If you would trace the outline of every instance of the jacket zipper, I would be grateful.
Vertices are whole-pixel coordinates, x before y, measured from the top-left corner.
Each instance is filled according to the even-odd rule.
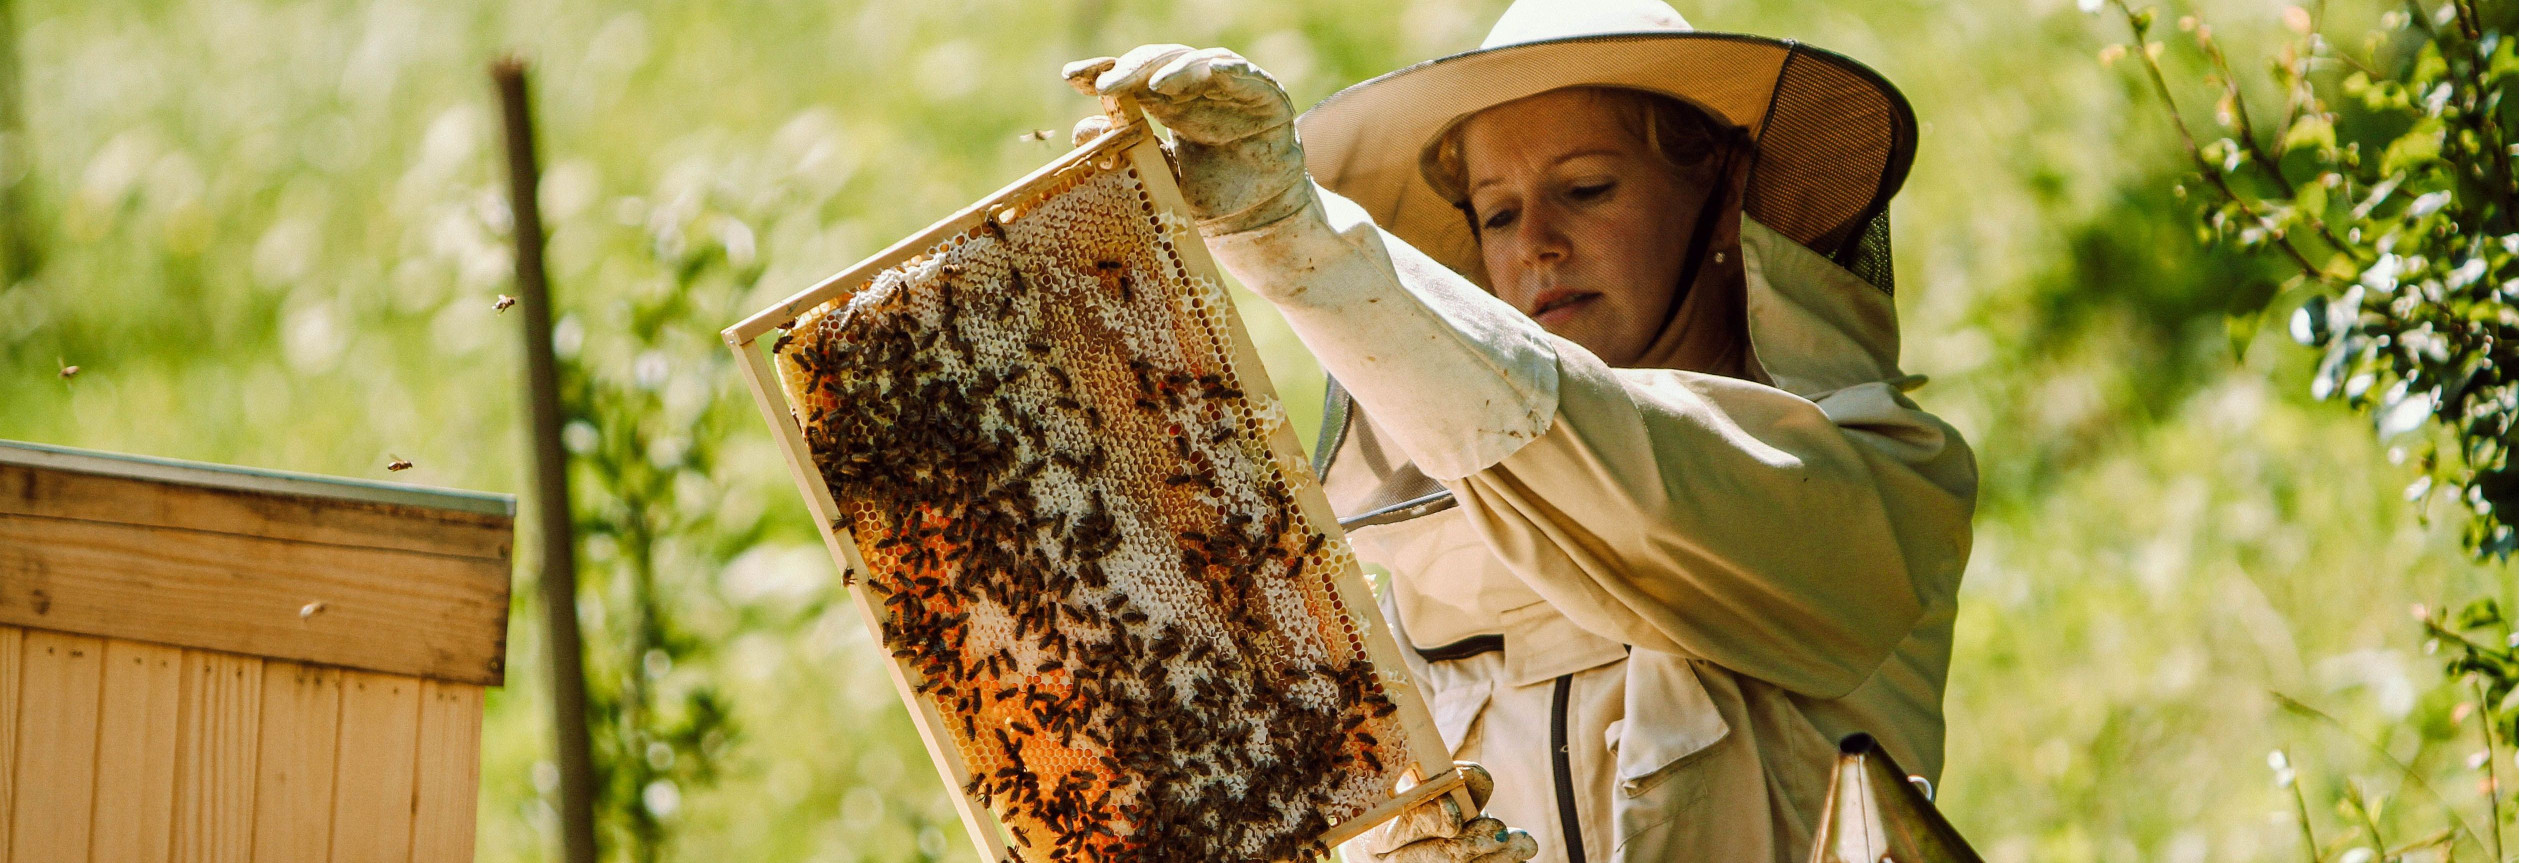
[[[1573,673],[1557,677],[1553,691],[1550,742],[1552,749],[1552,763],[1561,828],[1562,841],[1569,863],[1585,863],[1586,859],[1572,774],[1571,756],[1567,731],[1569,705]]]

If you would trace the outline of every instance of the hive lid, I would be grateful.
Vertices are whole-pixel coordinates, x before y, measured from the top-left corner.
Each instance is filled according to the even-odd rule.
[[[13,465],[240,491],[271,493],[450,510],[486,515],[514,516],[516,507],[513,495],[380,482],[66,447],[0,439],[0,464]]]

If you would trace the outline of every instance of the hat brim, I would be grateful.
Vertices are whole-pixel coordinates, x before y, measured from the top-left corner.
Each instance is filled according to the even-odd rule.
[[[1320,184],[1360,204],[1387,230],[1482,284],[1486,282],[1474,239],[1459,210],[1430,187],[1418,170],[1421,151],[1436,135],[1473,112],[1567,86],[1604,86],[1642,89],[1682,99],[1750,132],[1758,152],[1744,210],[1769,228],[1834,258],[1903,184],[1914,156],[1917,123],[1907,100],[1879,74],[1850,58],[1789,40],[1733,33],[1679,31],[1595,35],[1515,44],[1457,54],[1413,65],[1343,89],[1297,118],[1309,170]]]

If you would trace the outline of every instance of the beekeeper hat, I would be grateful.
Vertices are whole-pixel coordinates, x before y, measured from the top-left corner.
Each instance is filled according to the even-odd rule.
[[[1474,238],[1460,210],[1429,183],[1421,169],[1440,136],[1471,115],[1492,106],[1556,89],[1579,86],[1634,88],[1677,98],[1747,131],[1756,151],[1743,206],[1749,217],[1832,259],[1887,293],[1892,287],[1886,205],[1909,173],[1917,138],[1915,116],[1903,96],[1875,71],[1845,56],[1785,39],[1695,30],[1663,0],[1515,0],[1478,49],[1416,64],[1340,90],[1297,119],[1309,170],[1320,184],[1359,203],[1386,229],[1476,281],[1487,282]]]

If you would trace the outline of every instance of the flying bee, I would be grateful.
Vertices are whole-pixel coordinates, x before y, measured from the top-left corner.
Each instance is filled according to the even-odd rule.
[[[74,378],[81,372],[80,366],[64,364],[57,357],[58,374],[61,379],[68,380]]]
[[[390,472],[397,472],[410,469],[414,466],[412,462],[397,455],[389,454],[389,462],[386,469]]]
[[[510,295],[500,294],[494,303],[494,313],[502,313],[517,303],[517,298]]]
[[[1031,142],[1047,141],[1053,133],[1050,129],[1043,128],[1030,130],[1022,133],[1017,136],[1018,141]]]

